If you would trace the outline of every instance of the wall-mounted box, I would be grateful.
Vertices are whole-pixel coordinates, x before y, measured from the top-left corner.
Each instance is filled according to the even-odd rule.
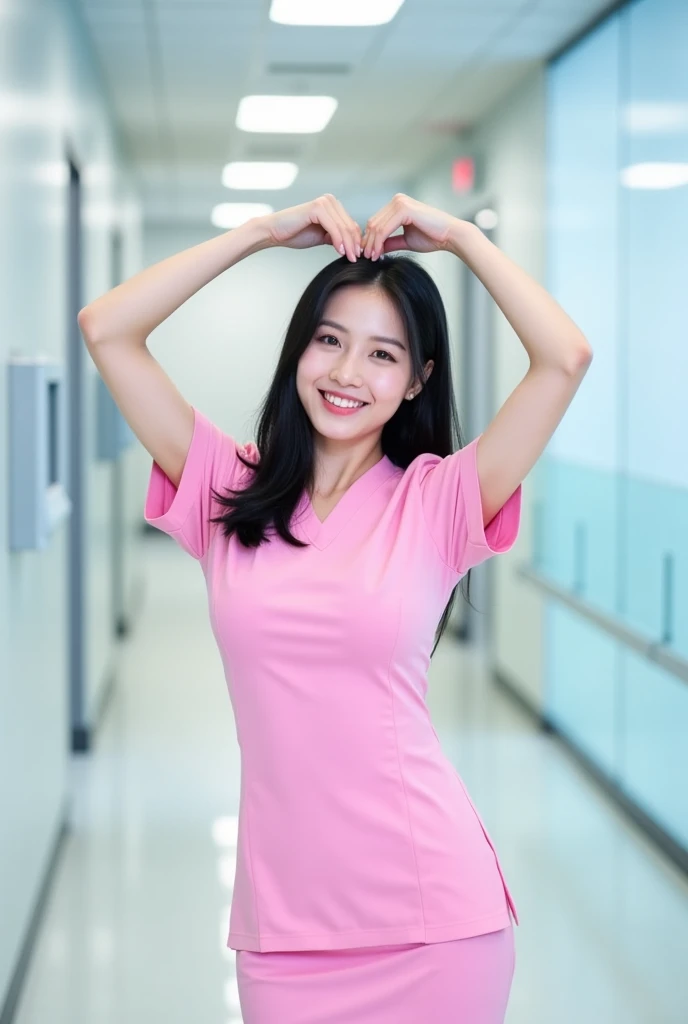
[[[72,506],[67,494],[67,430],[64,373],[61,365],[42,357],[28,358],[15,357],[9,360],[7,377],[9,422],[8,427],[9,450],[7,491],[9,502],[9,547],[11,551],[44,549],[57,526],[70,514]]]
[[[102,378],[99,374],[95,379],[96,389],[96,420],[97,424],[96,457],[100,460],[113,461],[134,442],[135,436],[126,422]]]

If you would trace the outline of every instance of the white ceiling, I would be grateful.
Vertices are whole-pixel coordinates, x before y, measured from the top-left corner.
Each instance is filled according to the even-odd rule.
[[[277,25],[269,20],[270,0],[80,0],[125,146],[137,170],[147,222],[210,223],[210,208],[221,201],[262,201],[281,208],[333,191],[361,223],[445,144],[448,138],[475,123],[537,63],[549,56],[612,5],[609,0],[406,0],[397,16],[387,25],[358,28],[312,28]],[[249,93],[334,94],[340,104],[325,132],[312,135],[271,135],[241,132],[234,124],[239,99]],[[228,160],[289,159],[299,164],[299,176],[289,189],[276,192],[240,192],[222,187],[221,169]]]

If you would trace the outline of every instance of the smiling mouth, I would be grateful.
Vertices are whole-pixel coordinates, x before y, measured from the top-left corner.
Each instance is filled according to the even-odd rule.
[[[353,401],[358,403],[362,406],[365,406],[371,403],[363,402],[362,400],[354,399],[346,399],[346,401]],[[325,398],[327,392],[322,390],[318,389],[320,394]],[[342,397],[340,396],[334,396],[337,397]]]

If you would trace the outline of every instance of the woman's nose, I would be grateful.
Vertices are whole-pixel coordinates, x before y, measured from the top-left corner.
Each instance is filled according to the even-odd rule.
[[[343,381],[346,380],[353,383],[358,381],[359,387],[362,380],[362,374],[357,370],[356,361],[354,357],[350,357],[341,361],[335,368],[335,373],[338,379]]]

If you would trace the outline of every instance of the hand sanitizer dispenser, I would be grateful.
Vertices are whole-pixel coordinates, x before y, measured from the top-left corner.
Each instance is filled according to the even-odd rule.
[[[66,417],[63,367],[44,357],[15,357],[8,362],[9,458],[9,476],[7,492],[9,501],[9,547],[11,551],[41,550],[47,547],[51,535],[58,525],[70,514],[72,506],[66,491],[67,472]]]

